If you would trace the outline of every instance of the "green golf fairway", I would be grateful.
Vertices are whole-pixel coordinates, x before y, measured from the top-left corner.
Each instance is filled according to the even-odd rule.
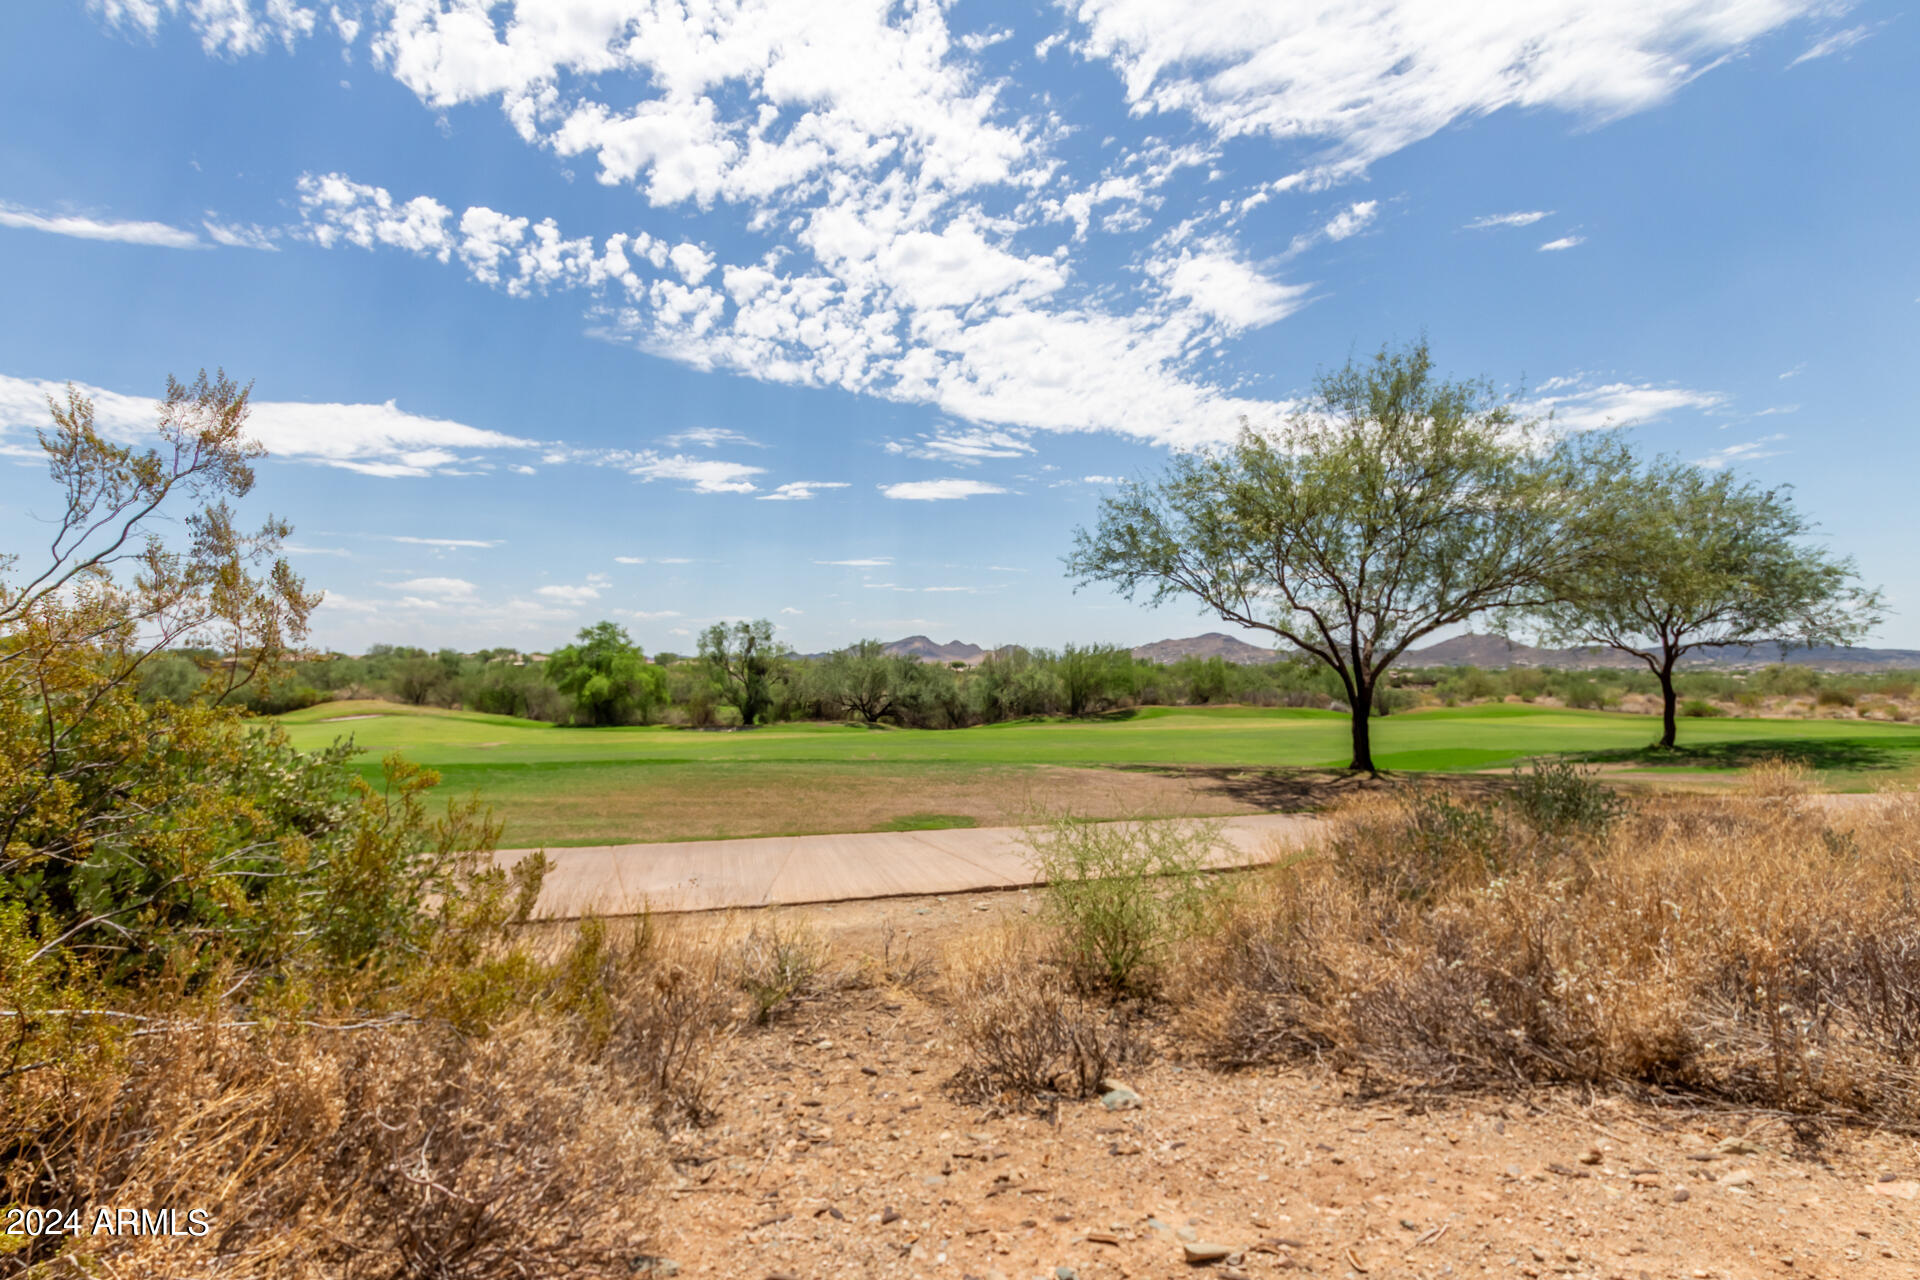
[[[581,764],[676,765],[769,763],[1112,766],[1126,763],[1340,768],[1348,761],[1349,720],[1342,712],[1237,707],[1149,708],[1099,719],[1026,721],[956,730],[870,729],[851,725],[791,724],[736,731],[697,731],[665,727],[571,728],[506,717],[361,702],[325,704],[279,717],[297,746],[313,750],[346,736],[368,752],[361,764],[370,769],[390,750],[452,774],[472,766],[494,774],[520,767]],[[1503,704],[1455,709],[1432,709],[1374,720],[1372,727],[1375,761],[1383,770],[1454,771],[1485,769],[1548,753],[1601,753],[1628,758],[1658,735],[1658,722],[1646,716]],[[1683,720],[1680,739],[1693,767],[1725,767],[1775,747],[1815,765],[1844,771],[1900,769],[1920,763],[1920,726],[1841,720],[1729,719]]]

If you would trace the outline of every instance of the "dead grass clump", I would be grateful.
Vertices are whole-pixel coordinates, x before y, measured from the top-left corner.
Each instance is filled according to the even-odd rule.
[[[1456,820],[1464,835],[1441,857],[1413,812],[1369,804],[1341,819],[1324,855],[1272,873],[1242,899],[1218,933],[1190,952],[1183,986],[1194,1032],[1205,1054],[1228,1065],[1314,1058],[1417,1086],[1479,1086],[1528,1081],[1630,1082],[1803,1113],[1920,1125],[1920,797],[1898,795],[1836,827],[1797,794],[1805,779],[1777,766],[1755,775],[1746,798],[1675,797],[1648,804],[1615,824],[1605,842],[1589,850],[1556,848],[1539,857],[1489,856],[1479,817]]]
[[[0,1094],[0,1201],[88,1215],[100,1206],[177,1209],[183,1230],[190,1210],[206,1210],[205,1236],[97,1235],[37,1239],[0,1256],[0,1277],[54,1258],[116,1276],[326,1277],[628,1275],[652,1228],[647,1193],[662,1169],[663,1132],[712,1118],[711,1083],[722,1045],[740,1024],[734,953],[716,932],[643,918],[626,928],[593,921],[457,971],[416,975],[389,1000],[413,1013],[322,1016],[317,999],[288,1017],[165,996],[113,1020],[140,1029],[89,1055],[14,1076]]]
[[[826,960],[826,950],[818,937],[803,921],[784,922],[775,916],[755,923],[738,944],[736,960],[737,983],[751,1001],[750,1018],[754,1025],[766,1025],[775,1011],[807,990],[822,970]]]
[[[184,1232],[192,1210],[205,1210],[205,1235],[84,1234],[69,1240],[42,1237],[0,1261],[0,1273],[25,1268],[60,1249],[62,1261],[116,1276],[313,1277],[351,1275],[482,1277],[627,1273],[629,1256],[649,1230],[645,1192],[660,1165],[648,1101],[606,1063],[583,1061],[555,1028],[528,1018],[476,1041],[442,1025],[392,1025],[353,1030],[275,1030],[208,1023],[178,1025],[134,1041],[114,1070],[68,1101],[59,1124],[40,1133],[6,1194],[13,1201],[90,1216],[100,1206],[173,1209]],[[60,1088],[51,1078],[30,1087]]]
[[[952,1083],[962,1095],[977,1098],[1088,1097],[1100,1092],[1100,1080],[1124,1065],[1146,1060],[1149,1045],[1137,1029],[1137,1009],[1129,1003],[1116,1005],[1088,998],[1057,958],[1047,953],[1027,929],[1014,929],[986,935],[949,960],[949,985],[966,1062]]]

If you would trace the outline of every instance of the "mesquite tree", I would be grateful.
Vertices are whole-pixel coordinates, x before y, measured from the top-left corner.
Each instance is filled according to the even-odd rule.
[[[1712,473],[1674,459],[1658,459],[1617,485],[1602,517],[1607,527],[1600,554],[1577,566],[1555,585],[1558,602],[1543,610],[1548,634],[1554,642],[1602,644],[1640,659],[1661,682],[1664,716],[1660,747],[1674,748],[1677,729],[1674,671],[1679,658],[1694,649],[1778,642],[1786,647],[1848,644],[1859,639],[1880,620],[1881,596],[1860,586],[1852,563],[1801,541],[1813,528],[1794,508],[1787,488],[1764,489],[1726,472]]]
[[[1275,430],[1244,427],[1237,443],[1220,451],[1177,456],[1159,480],[1131,483],[1103,502],[1097,528],[1079,530],[1067,567],[1082,585],[1107,581],[1130,597],[1144,590],[1155,605],[1181,596],[1196,599],[1229,622],[1270,632],[1336,672],[1351,710],[1352,770],[1374,771],[1368,722],[1376,687],[1389,667],[1415,641],[1480,614],[1536,608],[1593,555],[1605,529],[1592,515],[1611,479],[1626,467],[1624,449],[1597,436],[1550,440],[1539,423],[1525,420],[1484,381],[1448,381],[1436,376],[1425,341],[1320,375],[1307,402]]]

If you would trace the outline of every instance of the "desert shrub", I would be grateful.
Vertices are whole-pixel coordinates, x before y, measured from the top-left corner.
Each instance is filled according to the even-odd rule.
[[[751,1000],[751,1019],[756,1025],[765,1024],[776,1010],[806,990],[821,969],[826,954],[817,935],[802,922],[784,923],[775,918],[755,924],[740,942],[737,957],[737,982]]]
[[[1692,718],[1712,718],[1724,716],[1726,712],[1714,703],[1702,698],[1689,698],[1680,704],[1679,715]]]
[[[1598,709],[1607,704],[1602,688],[1587,676],[1572,676],[1564,679],[1560,685],[1560,697],[1567,706],[1582,709]]]
[[[1168,949],[1198,921],[1212,895],[1206,868],[1219,839],[1218,825],[1172,821],[1108,823],[1062,818],[1025,833],[1030,859],[1045,886],[1046,915],[1056,925],[1069,969],[1082,984],[1116,993],[1138,992],[1152,987],[1156,968]]]
[[[1819,690],[1816,696],[1816,705],[1822,707],[1853,707],[1857,701],[1857,694],[1853,689],[1841,687],[1827,687]]]
[[[1100,1081],[1120,1067],[1146,1059],[1149,1045],[1136,1029],[1136,1011],[1128,1004],[1117,1005],[1091,997],[1042,940],[1023,930],[988,935],[950,963],[949,987],[965,1063],[951,1083],[961,1095],[982,1100],[1010,1095],[1029,1098],[1046,1096],[1085,1097],[1101,1092]]]
[[[25,1088],[65,1089],[58,1120],[36,1134],[33,1160],[10,1160],[5,1194],[11,1202],[85,1214],[102,1204],[177,1208],[184,1228],[188,1208],[206,1209],[213,1231],[201,1237],[108,1235],[31,1239],[0,1261],[0,1273],[21,1271],[58,1253],[77,1275],[323,1277],[351,1274],[469,1277],[571,1273],[624,1274],[634,1242],[652,1226],[646,1189],[662,1167],[646,1101],[610,1063],[579,1058],[554,1026],[524,1020],[478,1040],[441,1025],[403,1022],[264,1028],[212,1018],[158,1021],[84,1085],[27,1077]]]
[[[1601,839],[1625,810],[1625,801],[1591,769],[1582,769],[1572,761],[1556,758],[1534,760],[1524,768],[1515,767],[1509,798],[1514,809],[1535,832],[1551,836]]]
[[[1347,810],[1326,841],[1325,856],[1361,894],[1411,903],[1425,902],[1455,882],[1481,883],[1502,873],[1516,859],[1516,833],[1499,808],[1458,798],[1433,785],[1410,785],[1389,796],[1362,802]]]
[[[1521,1082],[1630,1083],[1791,1112],[1910,1125],[1920,1122],[1920,922],[1909,906],[1920,883],[1920,796],[1894,795],[1839,830],[1800,798],[1805,772],[1774,765],[1752,779],[1749,798],[1662,797],[1616,821],[1603,850],[1580,860],[1553,856],[1485,881],[1462,877],[1410,909],[1353,877],[1357,861],[1324,856],[1270,873],[1208,941],[1185,949],[1177,983],[1193,1043],[1222,1064],[1320,1059],[1388,1081],[1439,1089]],[[1378,809],[1340,819],[1344,839],[1400,841],[1408,831],[1379,820]]]
[[[1761,694],[1752,690],[1742,690],[1735,695],[1735,704],[1744,710],[1756,710],[1761,707],[1763,699]]]

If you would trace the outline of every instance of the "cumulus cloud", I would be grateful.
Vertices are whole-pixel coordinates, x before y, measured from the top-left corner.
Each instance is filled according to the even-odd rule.
[[[1169,296],[1189,302],[1196,310],[1236,330],[1262,326],[1277,321],[1304,304],[1307,287],[1279,283],[1236,255],[1224,242],[1212,241],[1148,263],[1148,273],[1161,280]]]
[[[1003,487],[981,481],[959,478],[943,478],[939,479],[879,485],[880,490],[886,498],[897,500],[926,501],[957,500],[980,495],[1001,494],[1007,492]]]
[[[754,493],[758,487],[749,477],[763,474],[766,468],[730,461],[677,454],[664,455],[651,450],[632,451],[616,450],[603,455],[603,461],[645,481],[663,480],[684,482],[688,491],[705,494]]]
[[[79,215],[42,214],[10,204],[0,203],[0,226],[37,231],[74,238],[178,249],[202,249],[210,247],[191,231],[154,221],[108,220]]]
[[[1063,104],[989,70],[1001,30],[956,34],[941,0],[826,6],[750,0],[724,5],[666,5],[633,0],[390,0],[333,25],[432,111],[491,102],[525,142],[637,196],[645,228],[563,229],[536,210],[454,209],[429,194],[395,194],[340,173],[308,174],[298,184],[301,234],[317,244],[419,254],[517,297],[566,288],[590,290],[593,333],[693,367],[922,405],[990,429],[1111,432],[1173,446],[1229,439],[1243,414],[1268,418],[1288,407],[1248,395],[1214,360],[1223,343],[1304,306],[1308,286],[1279,279],[1230,233],[1265,200],[1360,176],[1370,164],[1447,126],[1509,108],[1555,110],[1589,123],[1653,107],[1758,37],[1828,5],[1826,0],[1625,0],[1597,7],[1583,0],[1466,9],[1408,0],[1301,7],[1228,0],[1070,0],[1060,38],[1081,57],[1111,63],[1134,118],[1175,117],[1180,143],[1132,131],[1089,172],[1065,140],[1085,132]],[[316,29],[294,0],[95,0],[104,21],[149,30],[170,15],[193,23],[207,48],[231,57]],[[1169,176],[1203,166],[1212,183],[1236,139],[1251,136],[1305,146],[1304,169],[1195,197],[1205,204],[1166,209]],[[1103,289],[1075,252],[1096,225],[1105,234],[1142,236],[1136,285]],[[1378,201],[1356,201],[1308,234],[1314,243],[1354,236],[1379,217]],[[662,232],[695,218],[726,225],[725,252]]]
[[[496,451],[534,448],[536,442],[489,430],[404,412],[394,402],[363,404],[254,401],[247,428],[272,457],[345,469],[377,477],[416,477],[459,472],[489,465],[486,457]],[[159,402],[150,397],[125,394],[78,383],[76,389],[93,400],[97,424],[120,440],[148,439],[158,418]],[[48,397],[64,400],[66,383],[0,376],[0,435],[46,425]]]

